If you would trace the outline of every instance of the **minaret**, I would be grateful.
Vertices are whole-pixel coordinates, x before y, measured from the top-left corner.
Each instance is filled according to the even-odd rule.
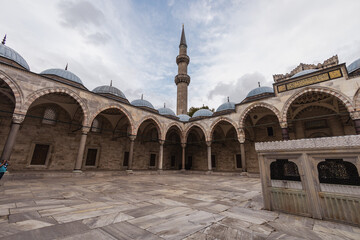
[[[188,99],[188,89],[187,89],[190,82],[190,77],[187,73],[187,67],[190,61],[189,55],[188,57],[187,54],[187,47],[185,35],[184,30],[184,25],[182,25],[182,31],[180,43],[179,48],[179,54],[176,59],[176,62],[178,66],[178,75],[175,76],[175,82],[177,86],[177,115],[182,114],[187,114],[188,107],[187,103]]]

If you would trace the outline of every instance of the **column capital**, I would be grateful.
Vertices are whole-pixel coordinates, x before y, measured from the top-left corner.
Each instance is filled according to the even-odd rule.
[[[212,141],[206,141],[206,143],[207,147],[211,147],[211,145]]]
[[[186,147],[186,143],[181,143],[181,147],[184,148]]]
[[[352,120],[360,120],[360,112],[356,111],[354,111],[350,113],[350,116]]]
[[[166,140],[162,140],[160,139],[158,140],[160,145],[163,145],[165,141]]]
[[[12,122],[17,124],[21,124],[24,120],[25,118],[25,114],[14,113],[12,117]]]
[[[136,135],[130,135],[128,136],[130,140],[131,141],[135,141],[136,137]]]
[[[286,122],[280,122],[281,129],[282,128],[287,128],[288,127],[288,123]]]

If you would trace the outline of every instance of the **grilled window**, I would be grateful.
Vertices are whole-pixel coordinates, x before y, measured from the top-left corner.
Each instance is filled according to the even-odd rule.
[[[124,152],[124,157],[123,166],[128,166],[129,158],[129,152]]]
[[[42,121],[43,124],[54,125],[55,125],[56,121],[57,114],[55,108],[53,107],[49,107],[45,109]]]
[[[155,167],[156,163],[156,154],[150,154],[150,164],[149,162],[150,167]]]
[[[241,155],[242,154],[236,154],[236,168],[242,168]]]
[[[34,150],[32,157],[32,159],[30,164],[33,165],[45,165],[48,154],[49,153],[50,145],[40,144],[36,144]]]
[[[270,136],[274,136],[274,134],[273,127],[267,127],[267,135]]]
[[[271,173],[271,179],[278,180],[284,180],[301,181],[297,166],[295,163],[288,161],[288,159],[277,159],[276,161],[271,163],[270,167]]]
[[[211,155],[211,164],[212,168],[216,168],[216,156],[215,155]]]
[[[88,166],[95,166],[96,162],[97,154],[97,149],[90,149],[89,147],[87,154],[86,162],[85,165]]]
[[[360,186],[360,180],[359,175],[357,169],[355,165],[349,162],[344,161],[341,159],[327,159],[324,161],[319,163],[317,167],[318,169],[319,179],[320,183],[340,184],[345,185],[356,185]]]
[[[175,167],[176,159],[176,158],[173,154],[171,157],[171,167]]]

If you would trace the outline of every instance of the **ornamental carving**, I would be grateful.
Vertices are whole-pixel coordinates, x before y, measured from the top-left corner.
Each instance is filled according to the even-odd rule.
[[[186,74],[179,74],[175,76],[175,83],[177,84],[181,82],[183,82],[187,83],[188,86],[190,82],[190,76]]]

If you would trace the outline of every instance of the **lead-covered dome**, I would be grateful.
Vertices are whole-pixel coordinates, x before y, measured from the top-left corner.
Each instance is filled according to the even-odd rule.
[[[301,76],[311,73],[318,71],[318,69],[306,69],[308,70],[304,70],[297,73],[292,76],[291,78],[295,78]]]
[[[194,113],[192,117],[194,118],[197,117],[209,117],[213,115],[213,112],[208,109],[200,109],[198,110]]]
[[[107,86],[109,85],[106,85],[97,87],[93,90],[94,93],[105,94],[110,94],[126,99],[124,93],[117,88],[112,86],[113,85]]]
[[[61,69],[48,69],[40,73],[42,75],[51,75],[59,77],[76,83],[83,85],[83,84],[80,78],[73,73],[67,70]]]
[[[235,103],[233,102],[227,101],[229,102],[226,102],[222,104],[217,108],[216,112],[219,112],[227,110],[235,110]]]
[[[190,116],[185,114],[181,114],[176,117],[178,117],[180,121],[184,122],[188,122],[190,118]]]
[[[347,70],[349,74],[359,69],[360,69],[360,58],[356,60],[350,64],[347,68]]]
[[[164,115],[172,116],[176,117],[176,115],[170,108],[166,108],[165,105],[163,108],[159,108],[158,110],[159,114]]]
[[[14,62],[27,70],[30,70],[30,68],[26,61],[25,60],[21,55],[11,48],[5,45],[5,37],[2,44],[0,44],[0,57],[2,57]]]
[[[265,87],[259,87],[252,90],[248,93],[246,97],[249,98],[247,97],[252,97],[258,95],[266,93],[274,93],[274,92],[273,88],[264,86]]]
[[[133,105],[139,107],[146,107],[152,109],[156,110],[155,109],[154,106],[148,101],[143,99],[143,97],[140,99],[134,100],[130,103]]]

